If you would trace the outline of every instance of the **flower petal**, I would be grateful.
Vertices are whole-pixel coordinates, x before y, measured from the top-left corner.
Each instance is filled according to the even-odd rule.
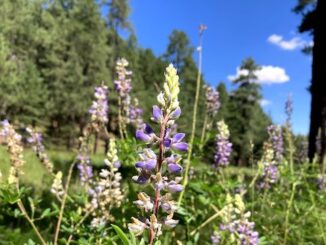
[[[188,144],[184,142],[179,142],[181,143],[176,143],[172,144],[172,148],[176,150],[183,151],[187,152],[188,150]]]
[[[160,122],[161,121],[163,117],[163,113],[161,109],[158,106],[154,105],[152,111],[153,120],[157,122]]]
[[[139,140],[146,142],[150,142],[152,138],[153,137],[151,137],[147,134],[145,133],[141,130],[137,130],[136,133],[136,138]]]
[[[179,184],[175,184],[173,183],[174,184],[169,184],[168,187],[169,191],[173,193],[176,192],[181,192],[183,190],[183,186]]]
[[[151,170],[153,170],[156,166],[156,161],[157,163],[156,159],[151,159],[147,161],[146,162],[145,168],[150,171]]]
[[[183,168],[178,164],[170,163],[169,165],[168,163],[168,168],[169,172],[174,173],[179,173],[181,172]]]
[[[142,169],[146,166],[146,162],[137,162],[135,165],[136,168],[142,168]]]
[[[178,133],[174,135],[172,139],[174,143],[175,142],[180,142],[185,136],[185,134],[183,133]]]
[[[181,110],[180,107],[177,107],[171,114],[171,118],[174,119],[175,119],[179,118],[181,114]]]
[[[163,142],[164,146],[166,147],[170,147],[172,142],[172,140],[168,138],[165,138]]]

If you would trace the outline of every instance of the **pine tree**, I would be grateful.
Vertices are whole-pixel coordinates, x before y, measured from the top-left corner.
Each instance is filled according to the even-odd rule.
[[[229,125],[231,134],[231,140],[234,144],[235,158],[238,165],[247,165],[250,154],[251,142],[259,149],[262,144],[262,142],[266,135],[265,131],[268,124],[268,118],[262,110],[259,104],[261,97],[259,84],[256,83],[257,79],[256,72],[260,68],[251,57],[243,61],[240,67],[241,75],[233,81],[235,84],[239,84],[239,87],[231,94],[229,103],[228,104],[228,113],[227,124]]]

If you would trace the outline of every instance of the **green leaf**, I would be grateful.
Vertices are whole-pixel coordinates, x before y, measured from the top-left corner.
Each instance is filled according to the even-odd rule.
[[[33,240],[29,239],[27,243],[27,245],[36,245],[36,244]]]
[[[129,239],[128,238],[126,234],[117,226],[112,224],[113,225],[111,225],[119,237],[123,243],[125,245],[130,245]]]
[[[133,245],[137,245],[136,237],[135,236],[133,232],[130,232],[131,242]]]
[[[161,245],[161,241],[159,240],[157,241],[156,241],[154,245]]]
[[[48,208],[44,210],[41,216],[41,218],[44,218],[50,215],[51,211],[51,210],[52,209]]]

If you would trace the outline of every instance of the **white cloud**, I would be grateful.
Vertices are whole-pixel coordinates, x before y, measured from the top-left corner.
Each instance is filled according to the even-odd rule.
[[[285,69],[281,67],[268,65],[269,66],[261,66],[260,70],[256,71],[257,80],[255,82],[259,84],[273,84],[277,83],[278,84],[287,82],[291,79],[290,78],[286,73]],[[249,74],[247,70],[241,70],[238,66],[235,75],[229,75],[227,78],[231,81],[235,80],[235,79],[239,78],[240,75],[245,75]]]
[[[309,44],[307,41],[303,40],[299,37],[293,37],[292,39],[286,40],[283,37],[283,36],[275,34],[273,34],[269,36],[267,40],[268,42],[273,44],[285,50],[293,50],[304,47],[304,46]]]
[[[260,101],[260,105],[263,107],[270,105],[271,105],[272,102],[268,100],[264,99],[263,99],[261,100]]]

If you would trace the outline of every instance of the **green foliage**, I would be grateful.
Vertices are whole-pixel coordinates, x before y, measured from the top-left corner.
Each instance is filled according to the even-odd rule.
[[[249,161],[251,150],[251,144],[254,144],[256,153],[260,150],[264,141],[267,137],[266,130],[267,126],[271,124],[271,120],[263,111],[259,103],[261,97],[260,86],[255,81],[257,78],[255,72],[260,68],[251,57],[242,62],[241,69],[247,72],[234,80],[234,83],[239,84],[239,87],[234,91],[230,97],[227,105],[228,107],[228,114],[226,118],[226,122],[229,126],[231,135],[231,141],[234,145],[235,152],[234,157],[235,161],[240,165],[246,165]]]

